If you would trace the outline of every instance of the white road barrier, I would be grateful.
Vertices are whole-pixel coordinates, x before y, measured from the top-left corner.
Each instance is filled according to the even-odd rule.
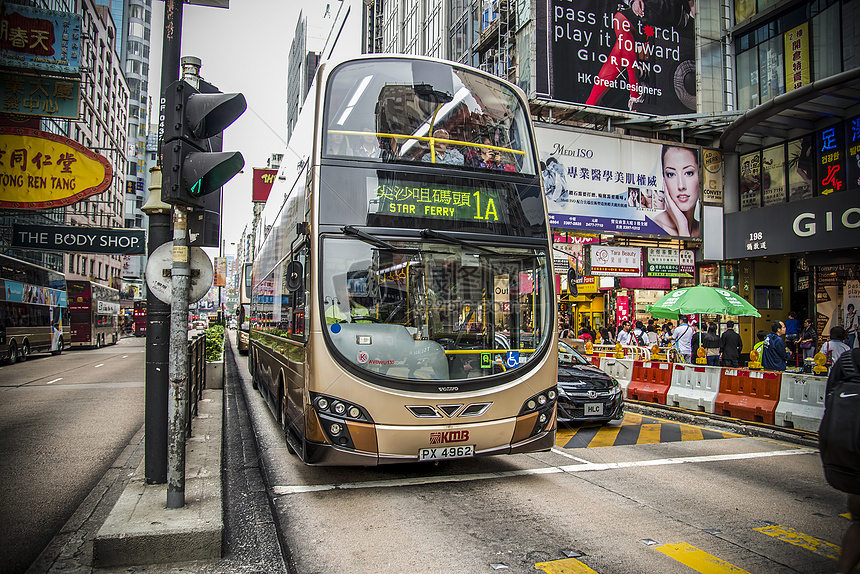
[[[687,364],[675,364],[672,378],[672,382],[667,394],[667,405],[680,407],[690,410],[713,414],[716,397],[719,391],[720,379],[722,367]]]
[[[800,374],[785,372],[782,376],[780,398],[775,411],[775,422],[777,426],[788,427],[808,431],[817,432],[823,415],[827,378],[808,374]]]
[[[627,396],[627,389],[631,381],[634,361],[631,359],[620,359],[604,357],[600,359],[600,369],[616,379],[622,387],[625,399]]]

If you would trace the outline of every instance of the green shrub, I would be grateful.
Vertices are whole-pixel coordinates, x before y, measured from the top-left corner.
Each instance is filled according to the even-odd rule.
[[[206,362],[216,362],[221,360],[224,343],[224,327],[221,325],[215,325],[208,328],[205,332],[206,341],[205,342],[206,347],[205,358]]]

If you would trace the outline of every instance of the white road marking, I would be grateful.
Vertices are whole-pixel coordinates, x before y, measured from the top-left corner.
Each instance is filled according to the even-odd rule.
[[[552,447],[552,452],[579,462],[587,464],[592,464],[586,460],[572,455],[563,451],[563,450],[556,447]]]
[[[63,379],[64,378],[60,377],[46,383],[48,385],[52,384],[53,383],[57,382]]]
[[[766,452],[697,456],[610,463],[589,463],[501,472],[446,476],[433,476],[334,484],[279,486],[274,486],[272,490],[275,495],[285,495],[334,490],[343,490],[408,486],[506,478],[534,475],[601,471],[627,468],[659,466],[678,464],[740,460],[804,454],[817,454],[818,450],[809,448],[800,448],[787,450]]]
[[[104,364],[98,364],[93,368],[98,368],[104,366]]]
[[[128,355],[124,355],[120,358],[128,358]]]

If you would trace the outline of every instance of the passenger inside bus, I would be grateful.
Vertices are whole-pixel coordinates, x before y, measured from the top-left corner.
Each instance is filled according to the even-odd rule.
[[[353,151],[353,155],[357,157],[374,158],[379,158],[381,154],[381,150],[379,146],[375,132],[370,128],[365,127],[361,131],[365,133],[361,136],[358,146]]]
[[[482,141],[484,146],[480,148],[480,154],[473,157],[470,161],[470,167],[507,171],[515,171],[514,166],[508,163],[503,163],[501,151],[492,148],[497,146],[493,144],[490,136],[484,136]]]
[[[433,141],[434,153],[425,153],[422,159],[425,162],[434,162],[435,155],[435,163],[451,165],[464,165],[464,158],[461,152],[454,147],[450,147],[446,141]],[[450,134],[444,129],[437,129],[433,134],[433,138],[439,138],[443,140],[450,140]]]
[[[349,156],[353,156],[353,151],[350,146],[348,137],[341,132],[333,130],[329,132],[327,153],[331,155]]]

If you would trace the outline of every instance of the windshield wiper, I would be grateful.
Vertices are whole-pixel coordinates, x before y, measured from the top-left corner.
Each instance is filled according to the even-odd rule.
[[[482,246],[469,241],[458,238],[445,233],[429,229],[423,229],[419,234],[424,238],[432,238],[453,244],[457,244],[477,250],[488,254],[497,255],[502,255],[502,254],[494,250]]]
[[[419,253],[422,251],[416,248],[400,247],[395,246],[387,242],[380,238],[366,232],[351,225],[348,225],[341,228],[343,233],[357,237],[362,240],[377,247],[390,251],[404,253]]]

